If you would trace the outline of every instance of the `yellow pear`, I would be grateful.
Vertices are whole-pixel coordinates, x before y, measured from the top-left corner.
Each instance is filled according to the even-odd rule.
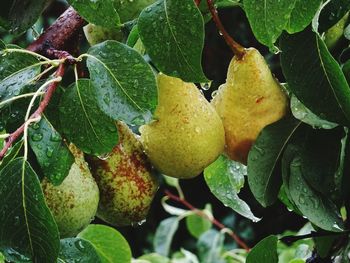
[[[125,226],[139,223],[145,220],[151,205],[153,199],[158,189],[159,185],[157,179],[146,155],[144,154],[142,145],[139,140],[132,132],[127,125],[121,122],[117,122],[119,138],[119,143],[115,146],[110,154],[104,158],[89,158],[92,173],[96,180],[100,190],[100,201],[97,216],[106,222],[115,226]]]
[[[223,124],[215,110],[204,97],[193,83],[187,83],[178,78],[168,76],[161,73],[158,76],[158,92],[159,94],[158,105],[155,112],[155,120],[149,124],[140,127],[141,136],[141,140],[152,163],[159,171],[166,175],[183,179],[195,177],[199,174],[223,152],[225,140]]]
[[[217,92],[211,103],[215,108],[222,120],[225,128],[226,146],[226,152],[232,160],[246,163],[249,150],[260,132],[265,126],[278,120],[284,116],[288,107],[287,97],[279,83],[272,74],[263,56],[255,48],[250,48],[245,50],[245,54],[241,60],[235,57],[231,60],[228,70],[226,83],[221,86]]]
[[[83,153],[72,144],[69,147],[75,158],[75,160],[67,176],[61,184],[57,186],[52,185],[46,178],[43,179],[42,184],[43,191],[47,204],[51,211],[59,228],[61,238],[76,236],[79,232],[89,225],[96,213],[99,201],[99,190],[97,185],[89,170],[87,163],[85,162]]]

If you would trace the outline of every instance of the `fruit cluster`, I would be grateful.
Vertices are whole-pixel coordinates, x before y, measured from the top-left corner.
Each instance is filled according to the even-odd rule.
[[[243,58],[234,57],[228,69],[227,82],[220,87],[210,104],[193,83],[187,83],[178,78],[159,73],[157,77],[159,98],[153,122],[140,127],[140,138],[131,131],[127,125],[121,122],[116,123],[119,135],[119,142],[109,154],[100,158],[85,156],[73,145],[69,146],[76,159],[67,177],[61,185],[55,187],[46,180],[42,182],[43,190],[48,204],[57,222],[62,237],[74,236],[89,224],[95,215],[113,226],[124,226],[143,221],[146,217],[153,198],[159,186],[155,171],[177,178],[186,179],[196,177],[224,151],[233,160],[246,163],[249,150],[260,132],[265,126],[282,118],[286,113],[288,104],[287,97],[270,71],[263,57],[255,48],[246,49]]]

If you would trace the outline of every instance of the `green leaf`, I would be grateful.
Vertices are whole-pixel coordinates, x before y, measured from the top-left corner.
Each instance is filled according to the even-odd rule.
[[[306,4],[304,0],[296,0],[294,8],[292,12],[286,28],[287,32],[292,34],[293,33],[299,32],[306,28],[311,22],[313,18],[320,6],[322,2],[322,0],[308,0]]]
[[[257,244],[254,247],[249,253],[246,260],[246,263],[277,263],[278,261],[277,248],[277,244],[278,240],[276,236],[272,235],[270,235],[262,240]]]
[[[292,118],[287,118],[269,125],[262,130],[249,153],[248,158],[248,182],[251,190],[258,202],[265,207],[271,205],[276,201],[282,180],[279,174],[275,170],[285,146],[291,137],[298,128],[301,122],[298,121]]]
[[[59,259],[56,263],[65,262],[69,263],[72,262],[76,262],[78,259],[80,262],[89,263],[100,263],[102,262],[94,247],[93,247],[91,243],[83,239],[77,238],[65,238],[67,239],[63,239],[60,241],[61,249],[59,255]]]
[[[151,68],[138,52],[123,44],[115,41],[106,41],[90,48],[88,52],[87,66],[89,67],[91,81],[95,90],[99,106],[107,115],[116,120],[122,120],[128,124],[134,124],[139,125],[149,121],[157,105],[157,88],[155,76]]]
[[[196,6],[193,0],[161,0],[144,9],[140,15],[138,22],[139,35],[152,61],[161,72],[171,76],[180,78],[187,82],[209,82],[202,71],[201,62],[202,52],[204,45],[204,24],[202,15]]]
[[[116,230],[114,228],[103,225],[91,224],[81,232],[77,236],[88,241],[89,241],[96,250],[101,259],[101,263],[120,263],[131,262],[131,251],[128,243],[124,237]]]
[[[290,102],[291,106],[291,110],[294,117],[302,121],[303,122],[308,124],[315,128],[315,127],[325,129],[332,129],[339,125],[320,118],[312,112],[295,97],[297,96],[292,95],[291,98]]]
[[[311,222],[317,226],[325,230],[330,231],[338,232],[343,230],[343,223],[340,215],[337,208],[331,201],[314,190],[309,186],[305,179],[303,174],[303,170],[301,160],[299,157],[295,157],[290,164],[289,190],[293,201],[303,215]]]
[[[350,1],[346,0],[331,0],[324,8],[321,12],[321,13],[319,17],[319,32],[324,32],[333,26],[349,11],[350,11]]]
[[[215,162],[211,164],[204,170],[204,174],[205,180],[212,193],[226,206],[228,206],[238,213],[250,219],[255,222],[261,220],[253,215],[247,203],[242,200],[237,196],[240,190],[244,185],[245,179],[244,177],[247,173],[246,167],[238,162],[234,162],[222,154]]]
[[[0,173],[0,203],[1,208],[0,217],[0,249],[6,256],[7,260],[14,261],[18,260],[14,256],[23,255],[24,258],[31,258],[36,262],[55,262],[59,252],[59,235],[57,226],[51,213],[46,205],[38,178],[31,166],[22,158],[16,158],[6,165],[6,166]]]
[[[11,161],[16,158],[18,154],[19,154],[21,149],[23,145],[23,140],[20,140],[10,148],[9,149],[3,159],[1,160],[0,165],[0,171]]]
[[[186,225],[188,230],[193,237],[198,238],[200,237],[200,235],[207,231],[211,228],[212,224],[209,220],[200,216],[196,214],[192,214],[186,217]],[[211,215],[211,211],[203,210],[202,211],[203,213],[207,213],[210,215]]]
[[[69,4],[71,4],[79,13],[83,17],[89,22],[107,28],[115,29],[115,28],[120,26],[120,19],[118,14],[114,6],[114,1],[110,0],[68,0]]]
[[[277,0],[243,0],[244,8],[249,21],[251,27],[255,36],[259,42],[271,48],[287,25],[291,16],[296,0]]]
[[[170,217],[160,222],[155,234],[153,243],[155,252],[159,254],[164,256],[168,256],[169,255],[171,243],[174,235],[178,227],[179,223],[179,221],[177,217]]]
[[[197,243],[197,249],[198,249],[201,260],[202,263],[211,263],[213,262],[218,263],[222,263],[226,262],[221,258],[221,251],[223,250],[224,242],[224,233],[216,231],[217,230],[211,229],[210,230],[201,235]]]
[[[0,101],[6,100],[18,95],[23,91],[24,87],[32,83],[37,75],[40,73],[40,62],[34,57],[30,55],[16,52],[6,53],[2,56],[0,56]]]
[[[150,253],[152,254],[147,254],[140,257],[138,259],[142,260],[146,260],[150,262],[151,263],[170,263],[170,260],[167,258],[161,255],[154,253]]]
[[[88,79],[79,79],[77,82],[72,84],[62,96],[59,108],[62,129],[68,140],[72,142],[80,149],[86,153],[96,155],[100,155],[105,154],[111,151],[118,141],[118,135],[116,126],[113,120],[104,114],[98,107],[96,99],[95,90]]]
[[[13,33],[17,34],[22,33],[29,28],[36,22],[44,8],[48,0],[23,0],[19,1],[7,0],[3,0],[1,3],[0,20],[0,26]]]
[[[72,154],[67,147],[59,133],[55,130],[49,121],[43,116],[40,122],[32,124],[29,128],[29,142],[37,158],[37,160],[44,174],[50,181],[53,185],[57,185],[61,184],[68,174],[71,167],[74,162],[74,158]]]
[[[287,80],[289,89],[304,105],[321,118],[333,122],[344,124],[349,124],[350,116],[350,88],[339,65],[329,52],[325,44],[317,34],[308,29],[302,32],[292,35],[284,34],[281,40],[281,46],[282,50],[281,57],[281,63],[284,74]]]

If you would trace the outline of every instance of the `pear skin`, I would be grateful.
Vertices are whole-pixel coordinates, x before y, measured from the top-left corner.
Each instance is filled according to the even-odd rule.
[[[113,40],[122,41],[123,39],[123,34],[120,28],[110,29],[95,25],[91,23],[83,27],[83,30],[86,38],[89,44],[92,46],[102,42],[106,40]]]
[[[164,74],[160,73],[157,78],[158,82],[158,105],[155,112],[155,121],[140,127],[141,136],[141,140],[145,148],[146,153],[150,159],[152,164],[162,173],[169,176],[185,179],[194,177],[198,175],[221,154],[224,149],[225,140],[223,124],[220,118],[208,101],[204,97],[193,83],[187,83],[178,78],[168,76]]]
[[[158,189],[159,185],[156,177],[153,173],[152,167],[143,151],[143,147],[137,137],[132,132],[127,125],[121,122],[117,122],[117,126],[119,135],[119,142],[106,159],[90,158],[89,161],[93,175],[96,180],[100,190],[100,201],[97,216],[109,224],[116,226],[124,226],[138,223],[145,220],[151,205],[153,199]]]
[[[99,199],[99,189],[89,170],[87,163],[85,162],[83,153],[71,144],[69,147],[75,158],[75,163],[72,165],[68,175],[62,183],[58,186],[53,186],[45,177],[42,182],[42,188],[47,204],[53,215],[58,226],[61,238],[70,237],[74,237],[86,227],[87,227],[94,217],[97,210]]]
[[[260,132],[265,126],[274,122],[280,119],[286,114],[288,107],[287,97],[279,83],[272,74],[263,56],[255,48],[248,48],[242,59],[233,58],[230,63],[228,70],[226,83],[219,87],[217,94],[211,102],[224,123],[226,142],[226,152],[231,159],[246,164],[249,150]]]

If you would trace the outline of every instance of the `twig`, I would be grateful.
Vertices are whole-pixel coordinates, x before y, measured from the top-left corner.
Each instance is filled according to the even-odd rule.
[[[287,244],[291,244],[299,240],[316,237],[337,236],[344,235],[345,235],[350,233],[350,231],[336,232],[316,232],[312,231],[311,233],[303,235],[293,236],[287,236],[280,238],[280,242],[281,241]]]
[[[70,7],[40,36],[40,37],[30,45],[26,49],[38,53],[44,54],[48,48],[52,48],[58,50],[65,50],[70,41],[81,29],[87,22],[81,17],[78,14],[72,7]]]
[[[210,221],[210,222],[221,230],[225,229],[229,229],[227,227],[220,222],[214,218],[210,217],[206,214],[200,210],[195,207],[186,200],[181,198],[180,197],[173,194],[169,191],[165,189],[165,194],[171,199],[182,204],[197,214],[197,215]],[[247,251],[251,250],[250,249],[248,245],[243,241],[231,230],[230,231],[226,231],[227,234],[234,239],[236,243]]]
[[[207,0],[207,4],[210,12],[215,23],[217,28],[224,38],[226,42],[238,59],[242,59],[245,53],[245,48],[234,40],[228,33],[225,29],[219,17],[216,9],[212,1],[213,0]]]
[[[196,5],[199,6],[201,2],[201,0],[195,0]]]
[[[44,111],[49,103],[59,83],[60,82],[53,82],[55,83],[50,84],[46,91],[46,92],[43,99],[40,103],[39,106],[34,113],[30,116],[29,120],[41,116]],[[4,146],[0,153],[0,161],[4,157],[9,148],[11,147],[13,143],[23,132],[26,125],[26,123],[24,123],[14,132],[9,135],[11,136],[8,137]],[[63,77],[66,68],[65,64],[60,64],[55,74],[55,77]]]

